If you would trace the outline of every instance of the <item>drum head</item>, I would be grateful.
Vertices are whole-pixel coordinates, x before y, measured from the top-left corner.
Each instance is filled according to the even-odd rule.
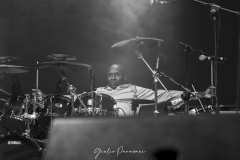
[[[97,113],[96,117],[97,116],[103,117],[107,116],[108,117],[115,116],[115,110],[114,106],[116,105],[116,101],[111,96],[101,93],[102,94],[98,94],[94,92],[94,96],[92,100],[91,92],[88,93],[85,93],[80,96],[80,98],[85,106],[87,107],[89,112],[91,113],[92,111],[92,105],[93,103],[95,110],[96,108],[95,113]],[[77,116],[88,115],[88,112],[87,114],[78,110],[82,109],[83,111],[84,107],[80,102],[79,99],[77,99],[74,104],[75,111],[76,109],[78,114],[79,115],[75,115]]]
[[[0,159],[21,159],[42,160],[44,155],[41,148],[37,145],[37,143],[30,139],[29,139],[22,137],[10,135],[11,136],[7,136],[1,139],[0,140]]]
[[[66,97],[59,95],[49,95],[44,99],[45,102],[44,106],[44,110],[42,112],[46,113],[45,114],[52,111],[52,114],[53,116],[62,117],[70,116],[71,114],[71,100],[67,97]]]
[[[39,120],[39,124],[46,130],[46,133],[48,129],[49,130],[51,123],[51,119],[53,119],[57,117],[59,118],[70,117],[71,115],[71,100],[67,97],[59,95],[48,95],[44,100],[44,109],[41,110],[41,115],[38,120]]]

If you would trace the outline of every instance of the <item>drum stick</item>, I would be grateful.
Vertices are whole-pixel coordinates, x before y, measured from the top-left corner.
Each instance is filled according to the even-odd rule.
[[[39,74],[38,76],[39,73],[37,69],[36,71],[36,89],[38,89],[38,82]],[[38,65],[38,60],[37,63]]]

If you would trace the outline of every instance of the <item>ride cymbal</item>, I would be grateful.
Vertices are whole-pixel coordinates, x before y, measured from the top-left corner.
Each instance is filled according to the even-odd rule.
[[[136,38],[124,40],[116,43],[110,48],[114,48],[128,46],[136,46],[138,45],[139,47],[148,49],[160,47],[163,42],[163,40],[155,38],[141,37],[136,37]]]

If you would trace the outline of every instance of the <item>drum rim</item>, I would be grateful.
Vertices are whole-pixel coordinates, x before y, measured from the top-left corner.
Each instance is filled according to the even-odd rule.
[[[44,99],[44,103],[45,102],[49,99],[50,99],[52,95],[53,95],[53,98],[57,98],[61,98],[68,101],[71,101],[71,99],[66,96],[62,95],[53,94],[51,94],[47,95]],[[55,97],[55,96],[56,96],[57,97]]]
[[[94,92],[94,94],[98,95],[111,99],[113,101],[114,105],[117,104],[116,100],[111,96],[107,94],[103,93],[98,93]],[[80,95],[80,98],[85,98],[83,97],[91,96],[91,92],[86,92],[88,93],[84,93]]]

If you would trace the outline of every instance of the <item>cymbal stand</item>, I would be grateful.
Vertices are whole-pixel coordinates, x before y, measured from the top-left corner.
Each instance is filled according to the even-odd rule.
[[[28,94],[26,94],[25,105],[24,120],[26,126],[27,124],[27,129],[25,131],[24,135],[28,138],[30,138],[31,133],[29,132],[31,132],[30,127],[30,118],[28,114],[29,105],[30,99],[30,95]]]
[[[240,15],[240,12],[234,11],[227,9],[215,4],[211,3],[207,3],[197,0],[193,0],[200,3],[204,5],[208,5],[211,6],[210,13],[213,18],[214,26],[214,45],[215,53],[214,70],[214,74],[215,90],[215,100],[216,102],[215,107],[215,111],[216,115],[220,113],[220,109],[218,103],[218,96],[217,92],[218,94],[217,82],[218,78],[217,80],[217,55],[218,43],[218,39],[219,35],[217,35],[217,26],[216,22],[218,17],[219,17],[219,13],[220,9],[233,13],[237,15]]]
[[[157,74],[155,74],[159,77],[162,76],[169,79],[171,81],[178,86],[180,86],[182,89],[190,92],[190,90],[182,85],[183,84],[180,84],[174,80],[173,79],[162,72],[157,72]]]
[[[186,46],[184,50],[185,55],[186,57],[185,56],[186,60],[186,69],[185,73],[186,77],[184,78],[186,78],[186,82],[185,86],[187,89],[188,85],[188,73],[189,63],[189,59],[188,55],[191,50],[192,49],[188,46]],[[187,98],[185,102],[184,100],[185,108],[184,114],[188,115],[189,113],[189,100],[188,102],[189,98],[188,100]],[[184,91],[186,90],[185,88]]]
[[[94,96],[94,91],[96,90],[95,83],[95,79],[94,74],[92,70],[91,65],[88,69],[90,74],[91,83],[90,88],[91,86],[91,91],[92,105],[92,112],[93,116],[95,116],[94,112],[94,108],[96,108],[96,106],[93,106],[97,104],[93,102],[97,102],[96,101],[97,96]]]
[[[60,71],[60,73],[62,80],[63,80],[67,83],[68,87],[68,91],[70,92],[71,96],[72,102],[74,102],[74,96],[76,96],[80,103],[85,109],[88,113],[90,116],[90,114],[87,107],[85,105],[82,101],[80,97],[76,94],[76,88],[68,82],[66,77],[64,76],[64,72],[62,71]],[[74,107],[74,103],[72,103],[71,106],[71,116],[73,116]]]
[[[7,76],[6,72],[3,71],[1,76],[0,83],[4,81]]]
[[[139,50],[139,45],[141,44],[137,43],[136,45],[136,49],[135,53],[138,57],[138,58],[143,60],[143,61],[150,70],[152,73],[154,78],[155,86],[155,109],[154,114],[156,117],[156,114],[160,113],[157,109],[157,85],[156,87],[157,80],[159,82],[169,95],[171,98],[172,96],[171,94],[164,85],[156,74],[157,72],[153,70],[152,69],[149,65],[144,58],[142,54]]]

